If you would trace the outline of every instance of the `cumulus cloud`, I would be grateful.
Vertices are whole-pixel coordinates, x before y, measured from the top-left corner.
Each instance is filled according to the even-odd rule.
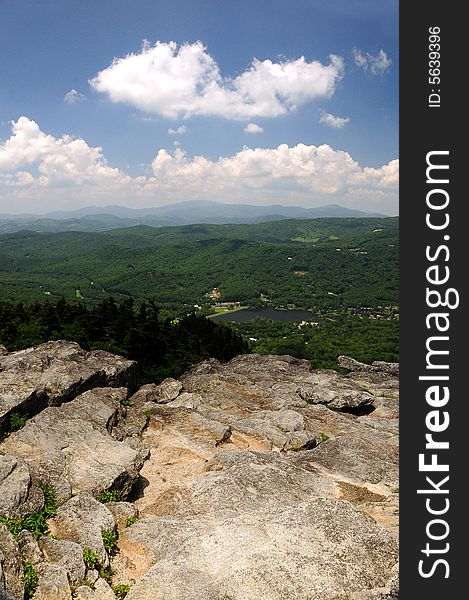
[[[76,205],[89,204],[91,196],[94,204],[103,205],[110,201],[143,206],[159,205],[190,199],[199,199],[260,204],[282,203],[315,206],[328,203],[338,203],[379,212],[397,213],[398,159],[378,167],[363,167],[346,152],[334,149],[328,145],[319,146],[300,144],[293,146],[282,144],[275,148],[250,148],[246,146],[234,155],[211,160],[204,156],[190,156],[178,145],[171,151],[160,149],[156,154],[149,171],[140,177],[132,177],[120,170],[108,165],[99,147],[91,147],[82,139],[75,139],[67,135],[56,137],[41,131],[37,123],[25,116],[12,123],[11,136],[0,144],[0,200],[2,211],[15,210],[36,210],[43,204],[47,209],[63,207],[64,198]]]
[[[60,184],[65,185],[74,185],[87,183],[97,185],[106,184],[113,180],[119,183],[124,183],[127,177],[117,169],[108,166],[102,154],[102,149],[98,147],[91,147],[82,139],[74,139],[66,134],[60,138],[56,138],[41,131],[37,123],[23,115],[16,122],[12,122],[12,135],[0,147],[0,170],[9,171],[10,179],[18,185],[29,185],[33,183],[43,187]],[[35,167],[39,175],[35,177],[25,176],[24,167]],[[10,172],[21,168],[14,175]]]
[[[250,123],[244,128],[244,132],[248,134],[256,134],[263,133],[263,131],[264,131],[262,127],[254,123]]]
[[[81,93],[74,89],[72,89],[66,93],[64,97],[64,102],[70,105],[72,105],[80,103],[86,100],[87,99],[85,95]]]
[[[253,149],[246,147],[232,157],[221,157],[213,162],[202,156],[189,157],[183,150],[179,148],[170,153],[163,149],[159,150],[152,164],[153,172],[159,185],[175,190],[183,189],[187,192],[196,190],[214,193],[232,191],[236,193],[240,191],[271,189],[305,192],[316,192],[322,194],[335,194],[346,191],[349,187],[364,186],[392,188],[398,185],[398,161],[393,161],[379,168],[362,168],[347,152],[335,150],[328,145],[317,146],[301,144],[291,147],[284,143],[275,148],[270,149],[260,148]]]
[[[335,116],[331,114],[326,112],[322,112],[320,119],[320,123],[322,123],[330,127],[335,128],[343,128],[346,124],[350,122],[350,118],[346,118]]]
[[[352,183],[362,185],[369,185],[382,188],[397,187],[399,178],[399,160],[395,159],[378,169],[369,167],[365,167],[359,172],[355,174],[351,180]]]
[[[316,99],[331,96],[343,74],[344,67],[342,58],[332,54],[327,65],[314,61],[308,62],[304,57],[278,62],[254,60],[243,73],[233,78],[221,75],[219,66],[202,43],[198,42],[179,46],[175,42],[151,44],[145,41],[140,53],[133,53],[117,59],[107,68],[99,72],[90,82],[91,87],[97,91],[108,95],[112,102],[123,102],[150,113],[157,113],[169,118],[186,118],[197,115],[208,115],[240,120],[256,117],[276,117],[296,110],[300,106]]]
[[[181,127],[175,128],[169,128],[168,130],[168,134],[172,135],[176,135],[185,134],[188,130],[188,128],[184,125],[179,126]]]
[[[354,58],[356,65],[366,71],[368,71],[374,76],[383,74],[388,71],[392,62],[385,52],[382,48],[375,56],[367,52],[365,54],[360,50],[355,48],[353,51]]]

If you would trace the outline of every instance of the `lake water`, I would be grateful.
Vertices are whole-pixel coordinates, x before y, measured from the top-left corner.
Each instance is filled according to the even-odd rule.
[[[261,318],[271,320],[277,320],[293,322],[296,321],[303,321],[318,320],[317,315],[309,311],[295,309],[297,310],[281,310],[270,308],[265,308],[263,309],[244,309],[226,314],[221,314],[210,318],[214,321],[229,321],[241,323],[250,321],[256,318]]]

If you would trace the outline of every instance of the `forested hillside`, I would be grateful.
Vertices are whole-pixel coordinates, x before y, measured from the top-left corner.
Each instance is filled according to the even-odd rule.
[[[0,236],[0,305],[2,309],[0,342],[14,349],[52,339],[64,338],[77,341],[86,348],[104,348],[139,360],[158,380],[163,375],[176,374],[199,360],[211,356],[224,360],[251,348],[254,352],[288,354],[309,359],[314,366],[335,367],[338,354],[350,354],[361,360],[398,360],[398,220],[394,218],[320,218],[277,221],[252,225],[196,225],[157,228],[141,226],[98,233],[69,232],[49,234],[24,231]],[[222,327],[203,318],[220,302],[235,302],[252,308],[271,307],[295,307],[312,310],[311,319],[316,325],[256,319],[248,323],[228,324]],[[216,288],[217,298],[209,295]]]
[[[7,305],[0,305],[0,342],[11,351],[22,349],[52,340],[64,339],[78,342],[82,348],[89,350],[101,349],[128,357],[138,362],[142,370],[142,382],[159,381],[168,376],[177,377],[192,365],[211,357],[226,361],[237,355],[248,351],[248,347],[241,337],[228,327],[217,324],[204,317],[198,317],[192,313],[173,321],[160,318],[158,309],[153,302],[136,305],[132,299],[117,304],[112,298],[88,307],[81,303],[69,303],[62,299],[56,302]]]
[[[274,305],[293,304],[304,308],[369,307],[398,304],[398,222],[396,218],[349,219],[321,219],[280,221],[251,225],[200,225],[154,228],[142,226],[99,233],[68,232],[55,234],[20,232],[0,236],[0,283],[3,301],[51,299],[64,298],[95,302],[110,296],[120,299],[156,300],[165,315],[181,313],[197,304],[206,302],[205,294],[215,287],[221,291],[220,301],[238,301],[245,305],[257,306],[268,301]]]

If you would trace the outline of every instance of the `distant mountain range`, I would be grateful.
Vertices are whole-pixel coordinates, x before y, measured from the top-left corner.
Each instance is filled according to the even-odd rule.
[[[30,230],[40,232],[83,231],[97,232],[140,225],[157,226],[169,226],[199,224],[249,224],[290,219],[307,219],[325,217],[349,218],[354,217],[382,217],[386,215],[350,209],[334,204],[313,208],[280,205],[260,206],[241,204],[227,204],[204,201],[189,201],[158,207],[137,209],[119,206],[111,206],[101,207],[91,206],[71,211],[54,211],[44,215],[24,214],[17,215],[7,214],[0,214],[0,232],[7,233],[22,230]]]

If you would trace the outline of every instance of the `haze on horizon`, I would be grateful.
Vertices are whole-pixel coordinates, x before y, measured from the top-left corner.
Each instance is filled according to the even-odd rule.
[[[0,213],[42,213],[92,206],[122,205],[131,208],[155,207],[183,201],[203,200],[234,204],[299,206],[309,208],[336,203],[347,208],[391,215],[398,214],[397,28],[398,1],[376,3],[366,0],[336,0],[326,6],[318,0],[285,3],[262,0],[255,4],[242,0],[235,6],[226,0],[209,0],[196,8],[190,0],[177,0],[164,6],[147,0],[107,0],[78,9],[72,0],[48,4],[19,0],[1,7],[0,32],[0,64],[6,84],[0,94]],[[24,33],[20,42],[16,34],[19,25]]]

